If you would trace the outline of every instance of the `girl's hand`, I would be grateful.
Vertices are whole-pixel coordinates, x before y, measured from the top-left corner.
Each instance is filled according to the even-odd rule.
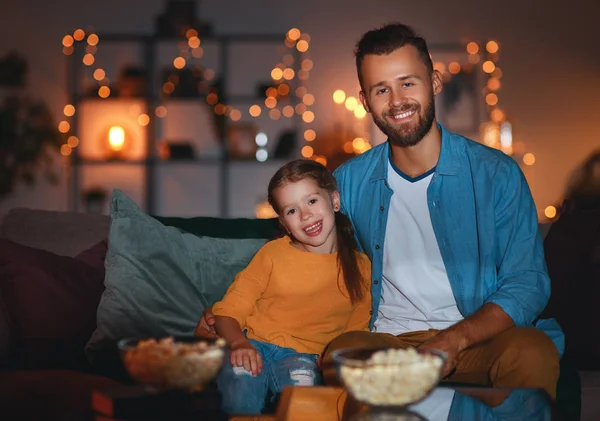
[[[244,367],[245,371],[251,372],[254,377],[262,371],[263,362],[260,353],[246,340],[239,344],[232,344],[231,347],[232,351],[230,357],[230,361],[233,367]]]

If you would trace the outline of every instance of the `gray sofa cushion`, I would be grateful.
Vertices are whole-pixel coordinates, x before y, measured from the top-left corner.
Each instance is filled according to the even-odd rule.
[[[93,364],[96,350],[100,350],[119,339],[131,337],[191,336],[204,308],[222,298],[236,274],[246,266],[257,251],[268,240],[264,239],[231,239],[200,237],[182,231],[174,227],[168,227],[141,211],[139,207],[121,191],[115,189],[111,202],[111,222],[106,259],[105,289],[97,310],[97,328],[87,345],[86,354]]]

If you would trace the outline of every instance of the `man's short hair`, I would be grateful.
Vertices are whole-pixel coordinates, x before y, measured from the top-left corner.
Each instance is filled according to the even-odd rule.
[[[411,45],[416,48],[422,61],[426,66],[431,75],[433,71],[433,64],[427,46],[426,41],[421,37],[409,26],[399,23],[390,23],[380,28],[369,31],[365,33],[356,45],[355,52],[356,64],[359,81],[362,88],[362,71],[361,67],[364,57],[369,54],[378,55],[387,55],[406,45]]]

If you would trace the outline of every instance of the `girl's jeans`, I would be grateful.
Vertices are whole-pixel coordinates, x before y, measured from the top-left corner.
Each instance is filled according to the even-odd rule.
[[[221,394],[222,404],[222,409],[229,414],[260,414],[265,404],[268,391],[275,397],[287,385],[300,385],[309,386],[320,384],[321,380],[320,372],[316,362],[318,355],[299,353],[295,350],[249,339],[250,343],[261,355],[263,362],[263,367],[261,373],[254,377],[242,367],[232,367],[227,353],[221,370],[216,380],[218,388]]]

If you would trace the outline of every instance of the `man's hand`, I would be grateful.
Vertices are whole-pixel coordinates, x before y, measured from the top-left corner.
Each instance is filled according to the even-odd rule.
[[[204,309],[203,314],[194,331],[194,336],[199,337],[206,339],[217,339],[218,337],[215,330],[215,318],[212,312],[212,307],[208,307]]]
[[[247,371],[251,372],[254,377],[262,371],[263,364],[261,354],[246,340],[244,340],[239,343],[235,343],[231,344],[232,351],[230,357],[230,361],[233,367],[242,367]]]
[[[486,303],[476,312],[463,320],[448,328],[440,332],[434,337],[422,344],[418,349],[437,349],[447,353],[448,357],[446,365],[444,369],[444,377],[448,375],[456,366],[456,360],[460,352],[470,347],[487,341],[508,329],[514,326],[513,320],[505,313],[501,307],[493,303]]]
[[[441,332],[418,347],[419,350],[430,350],[434,349],[445,352],[447,355],[447,359],[443,371],[442,377],[444,378],[452,372],[456,366],[456,362],[458,354],[467,347],[465,345],[465,340],[461,339],[458,334],[450,330],[441,331]]]

